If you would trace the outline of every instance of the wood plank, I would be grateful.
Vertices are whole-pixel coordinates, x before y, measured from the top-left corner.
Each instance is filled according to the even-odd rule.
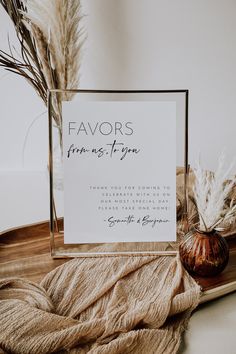
[[[52,259],[50,254],[49,239],[49,224],[47,221],[6,231],[0,234],[0,279],[8,277],[22,277],[37,282],[41,281],[44,276],[50,271],[70,260],[68,259]],[[206,302],[231,292],[236,291],[236,237],[227,239],[230,249],[230,256],[229,263],[224,271],[220,275],[210,278],[194,277],[201,287],[202,289],[202,295],[201,302]]]

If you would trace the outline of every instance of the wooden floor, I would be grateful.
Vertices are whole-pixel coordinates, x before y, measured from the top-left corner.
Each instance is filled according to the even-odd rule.
[[[8,277],[22,277],[33,281],[38,282],[50,271],[56,267],[70,260],[68,259],[54,259],[50,256],[49,241],[49,226],[48,222],[45,222],[33,225],[10,230],[0,234],[0,279]],[[227,239],[230,249],[230,259],[227,268],[218,276],[210,278],[205,278],[195,277],[196,281],[202,286],[202,297],[201,302],[206,302],[236,290],[236,237],[231,238]]]

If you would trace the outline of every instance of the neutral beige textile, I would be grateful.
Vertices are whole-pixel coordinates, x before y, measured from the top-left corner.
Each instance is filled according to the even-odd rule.
[[[135,353],[172,354],[177,352],[180,342],[182,333],[188,322],[191,312],[199,304],[200,291],[199,287],[183,268],[178,257],[155,257],[116,257],[80,259],[74,259],[56,269],[45,277],[40,285],[33,284],[25,280],[13,279],[0,282],[0,347],[7,352],[14,353],[40,354],[56,352],[64,353],[117,354]]]

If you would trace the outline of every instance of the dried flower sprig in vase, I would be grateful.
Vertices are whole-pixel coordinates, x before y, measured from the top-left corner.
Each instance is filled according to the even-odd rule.
[[[81,25],[81,9],[80,0],[0,0],[0,2],[12,21],[20,44],[21,51],[19,55],[10,47],[8,54],[0,49],[0,65],[9,71],[24,77],[30,83],[46,105],[48,104],[47,99],[47,93],[48,89],[74,89],[78,88],[79,80],[79,71],[81,51],[81,47],[83,43],[83,33]],[[62,132],[61,105],[63,100],[72,98],[58,94],[53,105],[54,111],[53,117],[59,132],[60,138],[60,142],[62,142]]]
[[[194,200],[197,210],[199,218],[199,222],[197,226],[193,227],[190,231],[184,238],[180,244],[179,249],[181,259],[185,267],[190,273],[194,273],[203,276],[212,276],[220,273],[224,269],[228,262],[229,255],[229,251],[227,243],[224,237],[218,233],[224,230],[223,224],[232,222],[235,223],[236,213],[236,206],[233,199],[227,208],[226,201],[236,181],[235,177],[229,179],[233,167],[233,163],[227,170],[225,167],[225,159],[223,154],[221,154],[216,172],[212,173],[203,169],[199,162],[197,167],[194,171],[195,179],[193,190]]]

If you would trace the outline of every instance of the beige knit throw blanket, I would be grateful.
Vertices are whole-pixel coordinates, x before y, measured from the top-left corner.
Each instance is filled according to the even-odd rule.
[[[74,259],[57,268],[46,276],[40,285],[21,279],[8,279],[0,281],[0,348],[7,353],[27,354],[62,353],[119,354],[134,353],[173,354],[177,352],[181,338],[181,334],[186,327],[192,311],[199,303],[200,293],[200,288],[182,267],[178,257],[167,257],[147,256],[145,257],[118,257]]]

